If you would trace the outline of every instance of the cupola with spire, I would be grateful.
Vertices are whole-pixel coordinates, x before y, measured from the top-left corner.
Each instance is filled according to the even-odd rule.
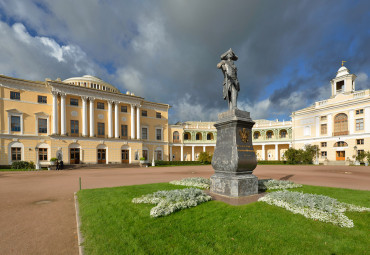
[[[332,97],[334,97],[339,94],[346,94],[353,93],[355,90],[355,80],[357,76],[353,74],[350,74],[350,70],[346,67],[345,67],[343,63],[347,61],[342,61],[342,65],[338,70],[335,78],[331,80],[332,93]]]

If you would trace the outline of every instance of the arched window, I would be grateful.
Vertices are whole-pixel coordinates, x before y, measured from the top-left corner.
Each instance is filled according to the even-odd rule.
[[[280,133],[280,138],[286,138],[287,134],[287,132],[284,128],[284,130],[281,130]]]
[[[337,114],[334,119],[334,136],[347,135],[348,133],[348,118],[346,114],[342,113],[338,114]]]
[[[257,140],[257,138],[258,140],[261,135],[259,131],[256,131],[255,133],[254,131],[253,138]]]
[[[266,135],[267,139],[272,139],[273,137],[273,131],[269,130],[271,131],[267,131]]]
[[[199,131],[197,134],[196,132],[196,140],[202,140],[202,135]]]
[[[339,141],[335,143],[334,146],[335,147],[348,147],[348,144],[346,142],[342,141]]]
[[[191,140],[191,134],[189,132],[185,132],[184,135],[184,140]]]
[[[174,143],[179,142],[179,132],[178,131],[174,131],[173,134],[173,141]]]
[[[208,133],[207,136],[207,140],[213,140],[214,138],[213,134],[212,133]]]

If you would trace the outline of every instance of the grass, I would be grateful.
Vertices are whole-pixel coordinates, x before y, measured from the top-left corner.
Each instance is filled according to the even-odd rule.
[[[217,201],[211,201],[190,209],[180,211],[165,217],[157,218],[150,218],[149,213],[153,205],[131,203],[132,198],[157,191],[175,189],[181,187],[164,183],[88,190],[83,190],[78,193],[82,223],[82,230],[85,240],[84,245],[86,254],[369,254],[370,241],[368,233],[370,220],[370,212],[357,213],[351,212],[345,214],[354,221],[355,227],[350,229],[307,219],[300,215],[296,215],[281,208],[258,202],[241,206],[233,206]],[[336,198],[340,201],[370,207],[370,191],[364,191],[311,186],[306,186],[292,190],[326,195]]]

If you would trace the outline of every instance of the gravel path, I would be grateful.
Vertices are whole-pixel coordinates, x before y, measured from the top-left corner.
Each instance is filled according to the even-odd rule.
[[[117,169],[117,168],[30,172],[0,172],[0,254],[78,254],[77,238],[73,194],[79,187],[79,177],[82,177],[82,188],[85,189],[150,183],[167,182],[171,180],[194,176],[209,177],[213,174],[212,166],[190,166],[186,167],[136,168]],[[370,167],[324,166],[265,166],[261,165],[253,172],[258,178],[288,179],[303,184],[366,190],[370,190]]]

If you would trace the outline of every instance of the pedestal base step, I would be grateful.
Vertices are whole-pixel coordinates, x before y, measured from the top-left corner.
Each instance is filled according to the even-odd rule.
[[[258,178],[252,174],[243,175],[237,176],[239,175],[230,175],[215,173],[211,178],[211,183],[210,192],[216,194],[224,196],[237,198],[238,197],[243,197],[258,194]]]

